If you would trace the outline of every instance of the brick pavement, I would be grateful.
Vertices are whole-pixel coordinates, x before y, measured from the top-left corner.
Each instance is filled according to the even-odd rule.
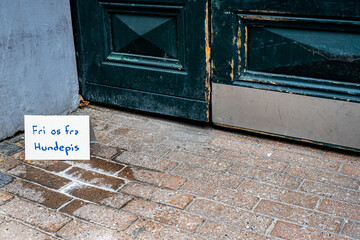
[[[99,143],[92,145],[90,161],[24,161],[22,135],[3,141],[1,147],[12,146],[0,153],[0,170],[3,183],[0,189],[0,239],[292,239],[360,239],[360,155],[331,149],[216,128],[211,126],[177,121],[102,107],[90,106],[74,114],[90,114]]]

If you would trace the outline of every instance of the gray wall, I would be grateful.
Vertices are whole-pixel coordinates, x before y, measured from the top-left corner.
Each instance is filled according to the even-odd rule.
[[[65,114],[75,110],[79,103],[77,74],[71,20],[69,0],[0,0],[0,139],[6,138],[23,129],[23,114]]]

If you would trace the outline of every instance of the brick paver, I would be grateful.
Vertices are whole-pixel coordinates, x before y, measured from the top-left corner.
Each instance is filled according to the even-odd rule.
[[[202,199],[198,199],[190,206],[189,211],[203,216],[209,218],[213,220],[225,222],[254,231],[258,231],[259,232],[264,233],[267,228],[270,224],[272,220],[270,217],[268,217],[248,212],[225,205],[211,201]]]
[[[131,167],[133,168],[128,167],[121,171],[118,175],[118,177],[123,178],[130,180],[134,180],[153,184],[163,187],[171,188],[172,189],[176,189],[187,180],[185,178],[156,171],[154,171],[146,169],[136,168]]]
[[[102,189],[94,187],[83,185],[76,185],[76,186],[70,189],[66,190],[67,193],[75,197],[86,200],[105,205],[116,208],[120,208],[128,202],[133,199],[132,197],[119,193],[112,192]]]
[[[45,240],[49,240],[56,239],[52,237],[39,231],[22,224],[18,222],[12,221],[4,223],[0,226],[0,239],[22,240],[27,239]]]
[[[59,189],[64,186],[71,182],[71,180],[46,172],[36,168],[25,165],[20,165],[7,172],[8,173],[19,177],[28,180],[45,186],[51,188],[55,189]]]
[[[51,190],[46,188],[18,179],[4,186],[2,190],[19,196],[41,204],[51,208],[55,209],[59,207],[70,200],[71,200],[71,197],[61,193]]]
[[[191,231],[195,231],[198,226],[203,222],[203,218],[177,209],[147,201],[141,200],[135,200],[130,203],[124,207],[124,210],[131,212],[137,215],[157,221],[168,225],[177,227],[184,230]]]
[[[288,220],[302,224],[305,224],[314,227],[316,227],[334,232],[338,232],[342,223],[342,219],[337,217],[330,216],[326,214],[320,213],[313,211],[281,203],[279,203],[267,200],[263,200],[256,206],[255,212],[263,213],[270,216]]]
[[[24,161],[24,150],[8,156],[0,153],[0,172],[5,180],[0,184],[0,239],[137,239],[151,240],[164,239],[186,240],[191,239],[261,239],[278,240],[283,239],[296,240],[310,239],[351,240],[360,239],[360,154],[262,136],[234,130],[227,130],[200,123],[185,123],[178,120],[91,105],[76,111],[74,115],[89,114],[99,143],[91,144],[91,160],[69,161]],[[15,138],[5,140],[20,146],[23,140]]]
[[[137,219],[136,216],[128,213],[104,206],[88,203],[78,200],[74,200],[59,210],[61,211],[92,222],[108,226],[108,227],[120,230],[123,230],[129,225]]]
[[[184,208],[194,197],[193,195],[185,194],[174,190],[161,188],[147,184],[135,182],[131,182],[121,189],[121,192],[151,200],[160,203],[180,208]]]
[[[57,231],[67,223],[72,220],[71,218],[55,211],[33,203],[23,200],[16,198],[2,206],[0,206],[0,212],[8,215],[12,217],[34,225],[48,231],[53,232]]]
[[[1,205],[12,198],[14,197],[12,195],[2,191],[0,191],[0,205]]]

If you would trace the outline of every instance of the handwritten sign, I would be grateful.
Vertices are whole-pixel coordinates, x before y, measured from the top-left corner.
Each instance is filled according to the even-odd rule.
[[[90,160],[90,145],[89,116],[49,116],[27,115],[24,118],[25,122],[24,126],[25,130],[25,160]]]

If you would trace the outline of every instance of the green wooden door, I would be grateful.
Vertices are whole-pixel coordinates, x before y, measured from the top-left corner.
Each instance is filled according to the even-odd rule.
[[[360,1],[350,0],[238,0],[212,0],[212,30],[213,34],[212,51],[212,120],[216,123],[260,132],[360,149],[360,5]]]
[[[134,109],[204,121],[209,121],[209,60],[207,23],[208,17],[208,7],[207,0],[134,0],[130,1],[116,0],[72,0],[72,7],[78,62],[79,75],[81,86],[81,92],[86,100]]]

